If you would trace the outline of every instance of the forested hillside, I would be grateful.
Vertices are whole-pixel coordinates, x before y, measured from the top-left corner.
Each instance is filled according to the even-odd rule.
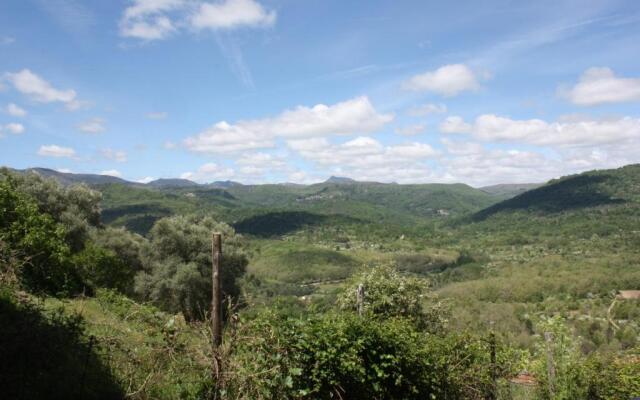
[[[1,320],[0,347],[0,360],[25,360],[1,363],[1,385],[12,398],[45,398],[50,389],[67,398],[206,398],[213,395],[236,399],[282,398],[419,399],[549,398],[550,389],[556,398],[613,399],[630,398],[640,391],[639,351],[640,311],[638,300],[614,300],[619,290],[640,290],[640,166],[632,165],[616,170],[598,171],[562,178],[507,199],[463,185],[393,185],[339,181],[307,186],[273,185],[213,187],[172,182],[150,185],[94,182],[89,186],[57,182],[32,173],[19,174],[4,170],[0,179]],[[226,296],[224,343],[220,354],[226,372],[218,382],[211,379],[211,352],[208,316],[211,293],[211,234],[214,230],[223,234],[223,290]],[[534,381],[533,386],[519,385],[516,376]],[[360,304],[355,292],[362,284],[365,299]],[[549,375],[549,354],[556,375]]]

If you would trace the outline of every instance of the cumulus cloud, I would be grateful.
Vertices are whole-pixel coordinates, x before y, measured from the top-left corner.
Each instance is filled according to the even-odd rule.
[[[562,172],[562,166],[559,161],[547,158],[542,153],[512,149],[507,150],[497,149],[490,150],[482,148],[478,148],[472,151],[442,160],[443,168],[457,181],[478,186],[500,183],[520,183],[543,182],[551,178],[559,176]]]
[[[61,158],[70,158],[74,157],[76,153],[73,148],[64,147],[56,145],[44,145],[39,148],[37,155],[43,156]]]
[[[457,95],[462,92],[476,90],[480,87],[474,72],[470,68],[463,64],[452,64],[443,66],[433,71],[428,71],[414,76],[404,83],[403,86],[406,90],[435,92],[446,97],[452,97]]]
[[[42,103],[60,102],[65,104],[66,108],[72,111],[82,107],[86,103],[78,100],[76,91],[72,89],[63,90],[55,88],[48,82],[28,69],[24,69],[18,72],[5,74],[5,79],[13,85],[16,90],[26,95],[34,101]]]
[[[604,67],[599,68],[591,68],[585,71],[576,85],[568,89],[564,88],[559,88],[559,94],[575,104],[582,106],[590,106],[602,104],[640,101],[640,78],[627,78],[617,77],[612,69]]]
[[[198,0],[133,0],[130,5],[124,11],[119,23],[120,36],[150,41],[165,39],[182,30],[190,29],[195,30],[209,29],[214,30],[229,30],[244,27],[264,27],[274,25],[276,18],[276,12],[265,9],[261,4],[254,0],[226,0],[213,2]]]
[[[125,151],[114,150],[110,148],[106,148],[101,150],[100,151],[101,156],[109,160],[112,160],[118,162],[126,162],[127,160],[127,155]]]
[[[239,171],[241,175],[252,176],[262,176],[268,173],[292,171],[292,168],[287,163],[284,157],[271,154],[258,152],[259,153],[244,154],[234,162],[241,167]]]
[[[186,172],[179,176],[183,179],[187,179],[199,182],[208,182],[218,180],[224,180],[229,179],[234,176],[235,173],[233,169],[225,166],[219,165],[215,163],[206,163],[198,168],[195,172]]]
[[[395,129],[395,133],[400,135],[409,136],[416,135],[421,133],[425,131],[426,127],[424,124],[415,124],[417,125],[412,125]]]
[[[103,133],[106,129],[106,120],[97,117],[83,122],[77,125],[77,129],[82,132],[92,134]]]
[[[156,178],[147,176],[149,177],[140,178],[134,182],[146,184],[152,181],[156,180]]]
[[[126,8],[120,21],[119,26],[120,36],[129,37],[145,40],[157,40],[166,38],[176,31],[177,29],[172,21],[165,13],[184,8],[187,3],[183,0],[133,0],[131,5]]]
[[[23,117],[27,115],[27,111],[17,105],[13,103],[9,103],[5,108],[5,112],[10,115],[16,117]]]
[[[227,0],[221,3],[211,3],[205,2],[201,3],[197,12],[192,15],[191,20],[192,26],[197,29],[211,29],[215,30],[226,29],[231,29],[244,26],[249,27],[272,26],[276,21],[276,11],[268,11],[260,4],[253,0]]]
[[[10,124],[6,124],[3,128],[1,127],[0,131],[6,131],[10,133],[18,135],[24,133],[25,129],[23,125],[19,123],[8,123]]]
[[[447,108],[445,104],[440,103],[438,104],[430,103],[416,106],[409,109],[408,114],[416,117],[421,116],[425,116],[431,114],[441,114],[447,112]]]
[[[122,175],[118,170],[112,169],[111,170],[107,170],[103,171],[100,172],[100,175],[104,175],[108,176],[117,177],[119,178],[123,176]]]
[[[492,114],[485,114],[477,117],[473,124],[468,124],[458,117],[451,123],[441,125],[441,131],[449,133],[469,133],[477,139],[484,141],[504,141],[517,142],[543,146],[588,146],[605,144],[640,138],[640,119],[629,117],[606,119],[569,119],[550,123],[540,119],[517,120]],[[460,125],[464,129],[457,129]]]
[[[345,174],[356,179],[406,182],[417,181],[424,181],[430,177],[430,171],[424,162],[439,155],[438,151],[426,143],[413,142],[386,146],[373,138],[361,136],[340,144],[332,144],[325,138],[300,139],[287,141],[288,147],[297,152],[304,158],[315,163],[321,167],[330,167],[335,174]]]
[[[300,106],[291,110],[287,110],[273,118],[240,121],[232,125],[224,121],[218,123],[195,136],[185,139],[184,144],[189,151],[211,154],[227,153],[255,149],[273,147],[276,138],[297,138],[366,133],[378,130],[395,117],[391,114],[381,114],[377,112],[367,97],[360,97],[329,106],[321,104],[311,107]]]
[[[462,117],[456,116],[448,116],[439,126],[439,130],[444,133],[469,133],[472,129],[471,125],[465,122]]]

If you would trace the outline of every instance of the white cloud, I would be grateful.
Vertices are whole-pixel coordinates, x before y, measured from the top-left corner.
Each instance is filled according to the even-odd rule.
[[[41,156],[53,157],[62,158],[70,158],[74,157],[76,153],[74,149],[66,147],[62,147],[57,145],[42,145],[38,150],[37,154]]]
[[[4,126],[4,130],[16,135],[21,134],[25,131],[25,129],[23,125],[19,123],[10,123]]]
[[[42,103],[61,102],[67,105],[73,105],[76,100],[77,93],[73,89],[61,90],[55,88],[48,82],[26,68],[16,73],[8,73],[4,76],[18,91],[28,96],[34,101]]]
[[[183,0],[133,0],[131,5],[125,9],[119,24],[120,36],[129,37],[145,40],[157,40],[166,38],[176,31],[177,29],[171,19],[165,13],[171,11],[181,9],[188,3]]]
[[[322,167],[333,168],[333,173],[346,175],[357,179],[366,180],[396,181],[401,182],[424,181],[430,177],[430,171],[424,162],[436,157],[440,154],[428,144],[416,142],[386,146],[371,137],[358,137],[338,145],[332,144],[325,138],[319,138],[290,140],[286,143],[293,150],[299,153],[302,157],[315,163]]]
[[[146,177],[139,179],[134,182],[141,183],[145,184],[155,180],[157,179],[153,177]]]
[[[447,138],[443,138],[439,141],[446,147],[448,153],[454,155],[467,155],[481,153],[483,150],[483,146],[479,143],[467,141],[459,140],[454,141]]]
[[[100,153],[104,158],[118,162],[126,162],[127,160],[127,155],[125,151],[119,151],[108,148],[100,150]]]
[[[77,125],[77,129],[85,133],[95,134],[103,132],[106,130],[106,120],[97,117],[86,121]]]
[[[441,161],[444,169],[454,180],[478,186],[499,183],[520,183],[543,182],[549,179],[560,175],[562,166],[560,162],[547,158],[541,153],[513,149],[507,150],[489,150],[480,147],[477,152],[471,152]]]
[[[197,29],[210,29],[214,30],[231,29],[241,27],[253,27],[270,26],[274,24],[276,19],[276,11],[266,11],[263,6],[254,0],[227,0],[217,3],[211,3],[205,2],[201,3],[196,13],[192,14],[191,21],[192,26]]]
[[[441,103],[437,104],[428,103],[423,105],[416,106],[409,109],[408,114],[412,116],[425,116],[431,114],[438,114],[447,113],[447,106]]]
[[[575,104],[583,106],[590,106],[602,104],[613,103],[640,101],[640,78],[625,78],[617,77],[610,68],[603,67],[601,68],[591,68],[585,71],[576,85],[569,89],[559,88],[559,94]]]
[[[235,175],[234,170],[231,168],[219,165],[215,163],[206,163],[198,168],[198,170],[194,172],[186,172],[180,175],[181,179],[186,179],[193,180],[199,182],[208,182],[218,180],[222,180],[229,179]]]
[[[395,129],[395,133],[401,135],[410,136],[419,134],[425,131],[426,127],[424,124],[417,124],[415,125],[414,125],[398,128]]]
[[[27,111],[17,105],[13,103],[9,103],[5,108],[5,112],[10,115],[16,117],[23,117],[27,115]]]
[[[274,118],[240,121],[233,125],[223,121],[200,133],[196,136],[187,138],[184,143],[187,149],[196,152],[211,154],[225,153],[262,148],[273,147],[276,138],[297,138],[366,133],[378,130],[395,117],[391,114],[379,114],[372,105],[367,97],[360,97],[329,106],[321,104],[311,107],[300,106],[292,110],[287,110]]]
[[[264,27],[274,25],[276,18],[276,12],[267,10],[259,3],[254,0],[225,0],[214,2],[198,0],[133,0],[130,6],[126,8],[119,22],[119,32],[121,36],[149,41],[165,39],[182,30],[189,29],[200,30],[204,29],[219,30],[229,30],[244,27]]]
[[[112,169],[111,170],[107,170],[103,171],[100,172],[100,175],[104,175],[108,176],[117,177],[119,178],[123,176],[122,175],[118,170]]]
[[[461,64],[452,64],[443,66],[434,71],[430,71],[414,76],[404,83],[403,87],[408,90],[419,91],[426,91],[438,93],[446,97],[452,97],[464,91],[478,90],[479,84],[473,71],[465,65]]]
[[[439,130],[444,133],[468,133],[472,130],[472,126],[464,121],[462,117],[456,116],[448,116],[439,126]]]
[[[71,169],[65,168],[57,168],[56,171],[62,173],[72,173],[73,171]]]
[[[146,118],[154,120],[162,120],[167,118],[168,117],[168,113],[166,112],[151,112],[146,114]]]
[[[515,141],[544,146],[554,145],[561,146],[583,146],[604,144],[640,138],[640,119],[628,117],[613,119],[591,120],[584,120],[573,122],[557,122],[549,123],[540,119],[516,120],[491,114],[486,114],[478,117],[473,126],[472,135],[478,139],[486,141]]]

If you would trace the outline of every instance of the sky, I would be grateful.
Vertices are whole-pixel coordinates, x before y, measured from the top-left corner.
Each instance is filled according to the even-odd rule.
[[[471,1],[217,0],[1,0],[0,5],[0,164],[15,168],[46,167],[65,172],[106,174],[144,183],[159,178],[183,178],[201,182],[232,180],[244,183],[320,182],[332,175],[360,180],[403,183],[462,182],[476,187],[490,184],[538,182],[587,170],[613,168],[640,161],[640,2],[635,0]]]

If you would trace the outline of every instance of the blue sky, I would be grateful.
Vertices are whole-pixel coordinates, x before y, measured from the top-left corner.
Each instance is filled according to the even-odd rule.
[[[64,171],[110,174],[141,181],[164,177],[182,177],[202,182],[230,179],[246,183],[281,182],[318,182],[333,174],[357,179],[399,183],[462,182],[477,186],[498,183],[535,182],[590,169],[615,167],[640,161],[640,1],[456,1],[164,0],[5,0],[0,3],[0,163],[14,168],[47,167]]]

